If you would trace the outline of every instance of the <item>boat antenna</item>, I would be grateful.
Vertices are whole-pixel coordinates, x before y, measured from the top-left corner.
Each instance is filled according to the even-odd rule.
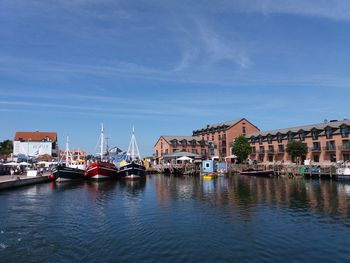
[[[104,136],[104,130],[103,123],[101,123],[101,128],[100,143],[101,143],[100,146],[100,150],[101,162],[103,158],[103,152]]]
[[[108,144],[110,138],[111,139],[110,137],[109,137],[104,138],[106,139],[106,152],[108,155],[109,151],[109,142]]]

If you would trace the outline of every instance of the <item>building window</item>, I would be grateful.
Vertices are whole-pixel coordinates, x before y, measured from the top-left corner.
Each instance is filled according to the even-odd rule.
[[[319,155],[313,155],[313,162],[319,162]]]
[[[321,149],[321,147],[320,142],[313,142],[313,146],[312,151],[320,151]]]
[[[205,156],[206,154],[206,149],[201,149],[201,155]]]
[[[349,161],[350,161],[350,155],[348,154],[343,154],[343,160],[344,162]]]
[[[344,126],[342,127],[341,128],[341,134],[342,138],[345,138],[349,136],[349,126]]]
[[[278,151],[279,153],[283,153],[284,151],[284,146],[285,145],[282,144],[278,145]]]
[[[278,143],[282,143],[282,134],[278,133],[277,135],[277,139]]]
[[[274,153],[274,146],[273,145],[269,145],[268,148],[268,152],[270,153]]]
[[[254,144],[255,144],[256,140],[256,139],[253,135],[251,138],[251,143]]]
[[[332,129],[331,127],[327,127],[325,131],[326,135],[327,140],[328,139],[332,139],[332,132],[333,134]]]
[[[251,153],[254,154],[256,153],[256,148],[255,147],[251,147]]]
[[[318,134],[317,130],[312,130],[311,135],[312,133],[312,139],[314,140],[318,140]]]
[[[259,139],[259,144],[263,144],[263,138],[260,134]]]
[[[214,141],[214,135],[212,135],[212,141]]]
[[[177,140],[173,140],[175,141],[172,141],[172,145],[175,149],[176,148],[178,143],[177,144]]]
[[[292,141],[294,137],[294,136],[293,132],[288,132],[288,141]]]
[[[272,144],[272,137],[273,136],[269,135],[267,136],[268,144]]]
[[[169,153],[167,148],[165,151],[165,154],[168,154]]]
[[[246,127],[244,126],[243,125],[242,130],[243,135],[247,134],[246,133]]]
[[[273,162],[273,155],[269,155],[268,160],[269,158],[269,162]]]
[[[260,154],[264,154],[265,152],[264,146],[260,146],[259,148],[259,152]]]
[[[305,141],[305,131],[300,131],[299,133],[299,137],[300,141]]]
[[[342,142],[342,146],[343,150],[350,150],[350,141],[348,140],[343,140]]]
[[[326,144],[326,150],[331,151],[335,151],[336,150],[335,141],[327,141]]]
[[[222,141],[226,141],[226,134],[223,134],[222,137]]]

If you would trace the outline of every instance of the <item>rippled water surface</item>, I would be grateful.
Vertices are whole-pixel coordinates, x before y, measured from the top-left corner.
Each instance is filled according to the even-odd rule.
[[[301,262],[321,261],[334,262],[350,262],[350,183],[345,182],[273,178],[275,179],[237,176],[206,181],[196,178],[180,178],[152,175],[147,178],[146,182],[124,182],[106,181],[102,182],[56,183],[38,185],[0,192],[0,262],[179,262]]]

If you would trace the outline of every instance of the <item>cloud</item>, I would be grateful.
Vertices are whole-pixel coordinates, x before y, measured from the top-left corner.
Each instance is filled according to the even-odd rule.
[[[207,25],[198,19],[196,22],[199,30],[199,35],[202,42],[204,44],[203,47],[213,61],[227,60],[231,60],[236,63],[243,68],[247,68],[249,63],[249,59],[241,47],[239,43],[231,41],[226,40],[223,36],[221,36]]]
[[[334,20],[350,20],[350,2],[342,0],[238,0],[230,3],[226,2],[232,8],[237,9],[244,12],[257,12],[262,13],[266,15],[278,13],[283,14],[287,14],[308,16],[312,16],[321,17]]]

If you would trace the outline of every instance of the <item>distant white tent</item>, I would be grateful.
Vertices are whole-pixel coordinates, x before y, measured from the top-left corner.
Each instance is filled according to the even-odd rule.
[[[27,162],[20,162],[19,165],[22,166],[30,166],[31,164]]]
[[[237,156],[235,155],[232,155],[225,157],[225,159],[237,159]]]
[[[4,166],[18,166],[19,164],[20,163],[12,162],[8,162],[10,163],[5,163]]]
[[[194,160],[192,158],[185,156],[183,156],[178,158],[177,157],[176,161],[189,161]]]

